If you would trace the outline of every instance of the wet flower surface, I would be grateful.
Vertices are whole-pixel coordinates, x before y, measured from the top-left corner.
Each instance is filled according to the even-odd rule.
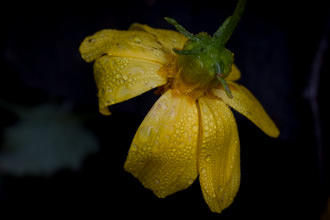
[[[238,111],[249,119],[268,135],[275,138],[280,134],[278,129],[257,100],[245,87],[234,82],[239,79],[241,75],[238,69],[233,63],[233,54],[216,40],[225,33],[225,27],[217,31],[212,37],[205,33],[191,35],[173,20],[169,20],[181,33],[170,30],[155,29],[145,25],[134,23],[127,31],[111,30],[102,30],[86,38],[80,46],[81,55],[86,62],[94,62],[95,80],[98,88],[99,108],[102,114],[109,115],[108,106],[130,99],[154,88],[158,87],[157,91],[161,96],[149,112],[138,129],[132,143],[124,168],[138,179],[147,188],[152,190],[156,196],[163,198],[176,192],[188,188],[198,176],[204,198],[211,211],[219,213],[233,202],[240,185],[240,146],[236,122],[230,107]],[[222,53],[213,52],[214,47],[223,48]],[[231,24],[231,19],[224,21],[224,25]]]

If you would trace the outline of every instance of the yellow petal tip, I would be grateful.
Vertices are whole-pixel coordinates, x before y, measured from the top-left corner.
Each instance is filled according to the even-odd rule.
[[[100,108],[99,111],[102,115],[109,116],[111,115],[111,113],[108,108],[109,107],[103,107],[105,108]]]
[[[274,125],[274,127],[270,129],[269,130],[266,134],[271,137],[274,138],[278,138],[280,134],[280,131],[276,125]]]

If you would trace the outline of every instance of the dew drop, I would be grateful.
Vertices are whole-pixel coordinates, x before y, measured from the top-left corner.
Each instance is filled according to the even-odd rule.
[[[177,113],[176,111],[172,111],[169,117],[169,121],[171,121],[176,117]],[[178,132],[179,132],[179,130],[175,131]]]
[[[135,144],[133,144],[131,148],[133,151],[136,150],[137,150],[138,146]]]
[[[208,156],[207,154],[205,158],[206,160],[208,163],[211,159],[211,155],[208,154]]]
[[[224,200],[224,195],[222,195],[220,199],[221,199],[221,202],[225,201]]]
[[[181,141],[178,145],[179,148],[183,148],[185,145],[186,144],[182,142]]]
[[[141,43],[141,39],[137,37],[135,37],[134,40],[135,43],[140,44]]]
[[[150,137],[152,137],[154,132],[153,129],[153,127],[149,126],[143,126],[145,127],[141,127],[139,133],[139,137],[142,142],[146,142],[150,141]]]
[[[95,38],[91,38],[87,41],[90,43],[92,43],[96,42],[96,39]]]
[[[138,147],[137,146],[136,144],[133,144],[130,148],[128,152],[129,153],[135,153],[136,152]]]
[[[188,183],[189,185],[193,183],[193,179],[191,177],[188,181]]]

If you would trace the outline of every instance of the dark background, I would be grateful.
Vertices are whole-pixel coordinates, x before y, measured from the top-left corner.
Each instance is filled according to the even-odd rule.
[[[109,118],[98,114],[96,91],[91,64],[87,64],[81,59],[78,48],[83,39],[99,30],[109,28],[126,30],[133,21],[159,28],[174,29],[162,19],[167,16],[175,19],[194,34],[203,31],[212,34],[233,11],[237,1],[144,0],[140,1],[109,1],[105,2],[78,2],[10,3],[2,9],[1,17],[0,68],[0,99],[7,102],[32,107],[50,101],[54,103],[69,103],[70,111],[77,115],[85,114],[94,115],[83,124],[95,134],[100,142],[100,151],[86,156],[79,171],[62,169],[47,177],[30,175],[19,177],[9,173],[0,173],[0,200],[7,205],[34,201],[38,203],[57,201],[58,208],[69,201],[71,205],[84,203],[87,207],[98,206],[98,212],[104,213],[106,217],[114,216],[144,218],[174,217],[187,218],[193,217],[231,219],[319,219],[329,196],[329,117],[327,77],[330,71],[329,37],[330,13],[327,1],[279,1],[249,0],[243,19],[226,47],[236,54],[235,61],[243,74],[239,82],[247,87],[258,98],[282,132],[278,139],[269,138],[245,118],[235,113],[240,134],[242,177],[240,190],[233,204],[220,215],[210,212],[203,199],[198,180],[189,188],[163,199],[158,199],[122,168],[132,139],[137,128],[152,105],[158,98],[152,91],[128,101],[111,107],[112,114]],[[21,120],[12,112],[2,107],[0,111],[0,132]],[[90,209],[82,209],[81,214]]]

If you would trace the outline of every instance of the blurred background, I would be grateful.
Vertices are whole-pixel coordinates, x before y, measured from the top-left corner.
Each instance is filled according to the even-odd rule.
[[[253,219],[329,219],[329,174],[329,129],[326,125],[330,122],[327,85],[327,76],[330,72],[330,47],[329,43],[330,11],[328,1],[300,1],[296,4],[286,0],[273,1],[249,0],[243,17],[227,46],[235,55],[235,62],[242,72],[242,77],[238,82],[244,85],[258,98],[282,132],[278,139],[269,138],[245,118],[235,113],[240,136],[242,176],[240,189],[234,203],[220,215],[212,213],[204,202],[198,180],[190,188],[160,200],[146,189],[130,174],[124,171],[123,166],[134,134],[146,114],[158,97],[151,91],[133,99],[110,107],[112,115],[108,117],[99,115],[92,66],[81,59],[78,48],[84,38],[102,29],[127,29],[131,23],[138,22],[158,28],[174,29],[162,18],[166,16],[174,18],[191,32],[196,33],[205,31],[212,35],[225,19],[233,13],[237,1],[144,0],[138,1],[110,1],[74,2],[10,3],[1,10],[0,68],[0,200],[2,204],[15,204],[28,201],[43,202],[59,201],[60,206],[69,201],[73,204],[98,205],[98,210],[108,216],[155,218],[162,217],[202,217],[206,219],[240,219],[247,217]]]

